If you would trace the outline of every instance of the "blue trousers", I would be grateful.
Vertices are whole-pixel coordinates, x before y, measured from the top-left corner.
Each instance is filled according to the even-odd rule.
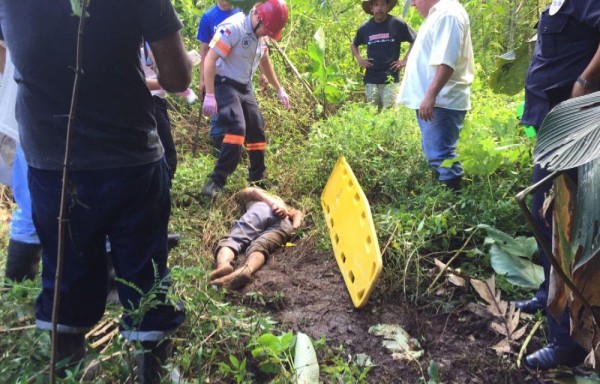
[[[143,294],[148,292],[161,281],[162,286],[168,287],[167,248],[167,226],[170,213],[169,171],[165,159],[146,165],[115,169],[80,171],[71,171],[68,189],[67,218],[64,240],[64,260],[58,323],[58,331],[68,333],[83,333],[99,321],[104,313],[108,284],[107,254],[105,250],[106,237],[110,241],[112,261],[117,276],[127,282],[118,284],[119,298],[125,309],[121,324],[121,331],[124,337],[130,340],[153,341],[161,340],[176,330],[185,318],[184,312],[167,302],[164,293],[159,293],[156,297],[155,305],[142,314],[135,312],[139,305]],[[51,316],[55,274],[57,266],[58,220],[60,206],[61,172],[36,169],[29,167],[29,182],[32,199],[33,218],[43,246],[42,266],[42,290],[36,302],[35,313],[38,329],[51,329]]]
[[[422,149],[427,160],[430,166],[438,172],[438,177],[439,181],[445,181],[454,179],[463,175],[463,170],[460,162],[453,163],[451,167],[441,167],[442,161],[457,158],[456,149],[459,138],[459,134],[464,124],[466,112],[435,107],[433,111],[433,118],[429,121],[425,121],[420,118],[417,110],[417,119],[421,132],[421,139]]]
[[[27,165],[25,160],[23,151],[20,145],[16,145],[15,150],[15,156],[13,166],[12,186],[13,196],[17,206],[13,212],[10,227],[10,238],[16,241],[29,244],[41,244],[33,222],[31,210],[31,199],[27,179]]]

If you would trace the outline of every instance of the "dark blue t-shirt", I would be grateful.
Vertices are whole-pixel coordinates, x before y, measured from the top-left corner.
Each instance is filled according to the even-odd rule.
[[[399,59],[401,44],[403,42],[413,43],[416,37],[415,31],[404,21],[394,16],[389,15],[384,22],[378,23],[372,18],[361,25],[358,30],[353,42],[356,47],[363,44],[367,44],[367,56],[371,61],[373,65],[371,68],[367,68],[364,77],[364,83],[375,84],[384,84],[389,82],[390,75],[394,83],[399,82],[399,77],[398,73],[390,68],[391,63]]]
[[[600,43],[600,0],[567,0],[556,14],[551,16],[548,9],[543,12],[537,26],[537,41],[525,82],[525,109],[520,123],[539,128],[549,111],[557,104],[570,98],[572,88],[577,78],[588,65],[596,52]]]
[[[182,26],[169,0],[96,0],[90,2],[83,45],[83,74],[78,97],[77,118],[71,138],[72,150],[70,168],[76,170],[117,168],[151,163],[160,159],[164,154],[158,137],[153,112],[153,102],[140,67],[139,49],[142,38],[151,43],[177,32]],[[57,170],[61,169],[64,156],[67,123],[73,86],[79,18],[73,16],[69,0],[0,0],[0,32],[7,44],[16,69],[15,78],[18,84],[17,106],[16,110],[21,142],[29,165],[35,168]]]

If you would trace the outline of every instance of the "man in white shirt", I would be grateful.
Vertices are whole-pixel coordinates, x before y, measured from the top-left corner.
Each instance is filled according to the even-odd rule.
[[[462,5],[457,0],[412,0],[412,4],[425,19],[419,30],[412,50],[409,56],[397,102],[415,110],[422,135],[422,147],[426,158],[431,167],[437,171],[439,181],[456,192],[460,189],[463,172],[460,162],[456,161],[449,167],[441,166],[443,161],[457,157],[456,149],[466,113],[471,108],[469,87],[474,77],[474,64],[469,17]]]

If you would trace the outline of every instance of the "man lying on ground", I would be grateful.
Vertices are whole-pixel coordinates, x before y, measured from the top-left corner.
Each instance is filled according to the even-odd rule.
[[[287,206],[279,197],[268,194],[259,188],[251,187],[239,192],[235,197],[245,209],[245,213],[234,225],[227,235],[221,239],[215,249],[215,254],[217,265],[210,275],[210,280],[212,284],[223,286],[233,289],[241,289],[252,281],[252,274],[262,267],[269,255],[287,242],[290,238],[294,229],[298,228],[301,224],[303,216],[302,212]],[[244,265],[234,270],[233,261],[244,250],[248,258]]]

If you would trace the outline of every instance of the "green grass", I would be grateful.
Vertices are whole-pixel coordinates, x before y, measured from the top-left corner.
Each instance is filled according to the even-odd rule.
[[[455,263],[466,273],[486,277],[492,273],[483,245],[483,234],[477,234],[468,241],[470,228],[483,222],[509,233],[523,233],[527,230],[512,197],[530,182],[530,144],[516,126],[510,110],[496,107],[511,102],[488,93],[475,96],[475,111],[470,111],[459,149],[467,171],[465,191],[457,196],[435,184],[420,149],[420,135],[412,111],[401,109],[380,112],[362,104],[347,104],[326,120],[310,119],[309,105],[300,104],[292,114],[283,116],[275,100],[267,95],[260,101],[267,120],[269,143],[267,162],[269,180],[274,192],[306,213],[306,225],[299,234],[316,252],[332,249],[319,202],[321,192],[338,157],[345,156],[369,199],[385,263],[381,284],[388,295],[402,294],[408,301],[426,298],[425,288],[431,283],[431,274],[427,273],[436,257],[446,260],[458,250],[464,248]],[[258,370],[260,361],[249,353],[260,337],[266,334],[282,335],[285,331],[265,312],[229,302],[222,292],[207,285],[206,276],[213,263],[212,248],[239,214],[231,196],[247,184],[245,160],[231,177],[223,194],[211,201],[201,197],[200,191],[213,166],[205,131],[201,133],[198,155],[191,154],[197,112],[183,108],[173,113],[180,152],[180,164],[172,189],[173,208],[170,231],[184,234],[181,244],[173,250],[170,260],[174,282],[171,293],[184,300],[188,320],[176,335],[177,353],[174,362],[183,376],[201,384],[208,377],[214,382],[250,382],[268,377],[275,382],[287,382],[290,370],[288,358],[276,360],[283,368],[268,376]],[[34,301],[39,289],[39,281],[23,284],[3,293],[0,305],[0,322],[4,328],[0,344],[0,376],[7,382],[22,382],[47,368],[49,357],[49,335],[30,328],[12,330],[32,323]],[[320,340],[317,344],[322,361],[322,378],[327,382],[358,382],[365,380],[366,370],[347,362],[343,349],[333,349]],[[101,356],[108,359],[103,364],[103,382],[123,381],[131,374],[132,353],[118,337]],[[107,316],[118,319],[119,309],[109,308]],[[499,278],[499,287],[510,290],[510,286]],[[3,231],[2,242],[6,244],[7,232]],[[497,147],[511,147],[498,152]],[[522,294],[518,289],[510,294]]]

